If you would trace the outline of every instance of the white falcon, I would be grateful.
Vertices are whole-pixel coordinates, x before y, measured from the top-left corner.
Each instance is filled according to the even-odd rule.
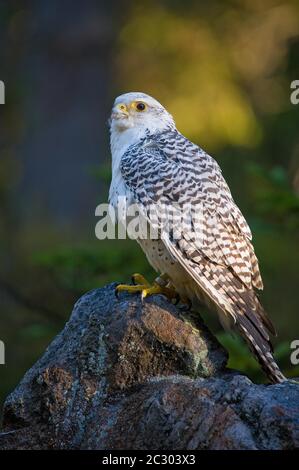
[[[143,297],[162,292],[170,298],[176,293],[184,301],[188,300],[194,305],[198,301],[216,311],[224,328],[239,331],[272,383],[286,381],[273,357],[269,333],[275,334],[275,330],[259,301],[256,290],[263,288],[258,262],[251,243],[251,232],[245,219],[234,201],[217,162],[199,147],[191,142],[177,130],[173,118],[157,100],[143,93],[134,92],[120,95],[115,101],[111,117],[112,178],[108,201],[116,208],[120,197],[125,197],[129,203],[136,203],[142,207],[142,213],[150,225],[158,224],[158,237],[138,240],[149,262],[160,275],[151,286],[140,274],[134,275],[135,285],[118,285],[117,291],[141,292]],[[168,227],[159,208],[153,217],[151,208],[157,205],[180,208],[184,214],[186,205],[201,209],[190,213],[187,217],[189,223]]]

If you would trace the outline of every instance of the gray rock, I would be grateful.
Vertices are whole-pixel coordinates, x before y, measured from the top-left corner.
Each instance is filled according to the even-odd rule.
[[[293,449],[299,447],[299,386],[293,383],[267,386],[254,384],[246,377],[226,369],[227,353],[204,325],[199,315],[183,313],[160,296],[151,297],[142,303],[138,295],[121,294],[118,300],[114,294],[115,283],[84,295],[76,304],[70,319],[63,330],[50,345],[43,356],[26,374],[16,389],[7,399],[4,406],[3,431],[0,435],[1,449],[176,449]]]

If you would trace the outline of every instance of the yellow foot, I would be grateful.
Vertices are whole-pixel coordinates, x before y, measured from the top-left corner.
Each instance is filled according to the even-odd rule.
[[[162,275],[159,277],[151,284],[140,274],[133,274],[132,279],[134,285],[120,284],[116,287],[116,295],[121,291],[125,291],[131,293],[141,292],[142,301],[145,297],[156,294],[161,294],[166,296],[170,301],[174,299],[178,301],[178,295],[173,286],[166,280],[166,276]]]

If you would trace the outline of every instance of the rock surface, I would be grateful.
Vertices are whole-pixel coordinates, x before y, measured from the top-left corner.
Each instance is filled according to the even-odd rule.
[[[29,370],[13,393],[7,398],[4,408],[3,431],[0,435],[0,449],[146,449],[150,450],[185,449],[299,449],[299,386],[293,383],[267,386],[254,384],[246,377],[226,369],[227,353],[207,329],[198,316],[181,312],[160,296],[149,298],[142,303],[139,296],[123,294],[117,299],[114,294],[115,284],[85,294],[77,303],[70,319],[63,330],[50,345],[41,359]]]

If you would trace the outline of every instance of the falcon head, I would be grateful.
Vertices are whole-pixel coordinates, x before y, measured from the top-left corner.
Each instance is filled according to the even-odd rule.
[[[135,129],[139,133],[146,130],[150,131],[151,133],[171,127],[174,127],[174,122],[172,117],[160,103],[149,95],[139,92],[130,92],[117,97],[112,108],[111,121],[111,132],[122,132],[131,129]]]

